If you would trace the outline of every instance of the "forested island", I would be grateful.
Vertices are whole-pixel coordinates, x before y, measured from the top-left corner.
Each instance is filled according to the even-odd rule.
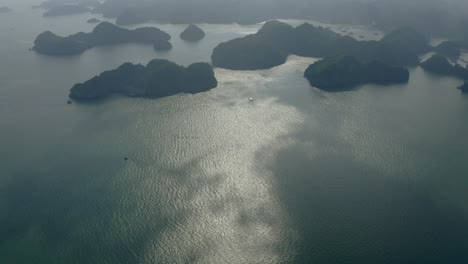
[[[304,76],[313,86],[326,91],[339,91],[348,90],[359,85],[370,83],[385,85],[400,83],[407,83],[409,79],[409,72],[406,68],[388,65],[381,62],[374,61],[370,62],[359,62],[356,58],[349,56],[339,56],[321,60],[309,66],[305,72]]]
[[[186,41],[198,41],[204,38],[205,37],[205,33],[202,29],[195,25],[190,25],[180,34],[180,38]]]
[[[126,63],[114,70],[107,71],[83,83],[77,84],[70,90],[70,98],[79,101],[83,101],[99,99],[106,97],[113,94],[118,94],[131,97],[158,98],[174,95],[180,93],[188,93],[193,94],[207,91],[216,87],[217,83],[213,69],[208,63],[195,63],[187,67],[180,66],[167,60],[156,59],[151,61],[146,65]]]
[[[92,47],[96,46],[117,44],[126,43],[151,43],[153,44],[160,41],[169,41],[171,36],[165,32],[155,27],[145,27],[129,30],[122,28],[107,22],[103,22],[98,24],[91,33],[85,33],[81,32],[67,37],[58,36],[49,31],[44,32],[39,35],[34,42],[33,50],[46,55],[77,55]]]
[[[446,75],[460,78],[464,79],[468,79],[468,70],[465,68],[457,64],[453,65],[450,62],[446,57],[439,55],[433,55],[432,57],[425,61],[421,63],[421,67],[426,71],[437,74],[442,75]]]
[[[359,41],[348,36],[343,36],[327,29],[306,23],[295,28],[285,23],[277,21],[269,21],[255,34],[222,43],[215,48],[212,55],[213,66],[236,70],[247,70],[266,69],[283,64],[286,60],[288,55],[294,55],[310,57],[327,57],[341,55],[349,55],[364,61],[372,61],[376,60],[393,65],[417,65],[419,61],[418,56],[430,50],[428,39],[422,35],[407,27],[397,29],[389,33],[381,41]]]

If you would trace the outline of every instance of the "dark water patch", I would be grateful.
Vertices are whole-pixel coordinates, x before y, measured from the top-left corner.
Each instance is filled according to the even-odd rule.
[[[121,176],[120,171],[124,165],[116,159],[103,159],[98,157],[76,158],[74,159],[57,158],[56,164],[43,169],[25,169],[14,173],[2,186],[5,191],[0,196],[5,205],[4,218],[0,218],[0,248],[9,248],[24,236],[28,237],[29,230],[34,230],[33,237],[39,237],[48,251],[25,250],[24,256],[14,254],[14,252],[6,252],[0,256],[0,263],[26,263],[22,259],[34,259],[36,263],[138,263],[142,261],[147,244],[171,224],[157,206],[147,207],[144,213],[138,210],[140,202],[135,199],[139,183]],[[34,247],[34,240],[27,237],[26,245],[17,242],[18,246]],[[120,183],[128,188],[122,193],[119,187]],[[149,216],[154,221],[145,221]]]
[[[345,155],[338,153],[323,154],[318,158],[307,158],[308,154],[295,148],[290,148],[279,151],[271,167],[277,180],[277,191],[290,214],[300,236],[297,246],[297,257],[295,263],[462,263],[468,261],[468,235],[467,218],[457,209],[437,206],[431,198],[431,194],[413,184],[402,183],[388,178],[382,173],[359,162],[350,160]]]

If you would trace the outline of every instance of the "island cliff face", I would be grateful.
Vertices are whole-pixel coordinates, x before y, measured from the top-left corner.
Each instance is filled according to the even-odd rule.
[[[83,83],[75,85],[70,92],[70,98],[81,101],[100,99],[113,94],[118,94],[133,97],[158,98],[174,95],[180,93],[189,93],[193,94],[206,91],[216,87],[217,83],[212,66],[206,63],[195,63],[187,67],[180,66],[170,61],[156,59],[148,63],[146,67],[140,64],[136,65],[130,63],[126,63],[114,70],[107,71]]]
[[[421,66],[424,70],[435,74],[452,76],[464,79],[468,79],[468,69],[465,68],[459,65],[452,65],[448,60],[448,59],[440,55],[433,55],[431,58],[421,63]]]
[[[107,22],[103,22],[98,24],[91,33],[85,33],[81,32],[67,37],[60,37],[49,31],[41,33],[35,40],[33,50],[46,55],[74,55],[79,54],[90,48],[95,46],[128,43],[155,43],[161,41],[167,41],[171,39],[170,35],[154,27],[148,27],[138,28],[134,30],[130,30],[124,29]]]
[[[204,38],[205,36],[205,32],[200,28],[194,25],[190,25],[189,27],[180,34],[180,38],[186,41],[198,41]]]
[[[377,61],[364,63],[359,61],[353,57],[349,56],[338,56],[340,57],[327,58],[319,61],[309,66],[304,75],[312,85],[320,89],[328,91],[339,91],[348,90],[356,86],[369,83],[385,85],[399,83],[407,83],[409,79],[409,71],[406,69],[401,67],[391,66]]]
[[[427,38],[408,28],[401,28],[392,32],[379,41],[359,41],[347,36],[342,36],[328,29],[313,26],[307,23],[295,28],[285,23],[277,21],[269,21],[255,34],[222,43],[215,48],[212,55],[213,66],[237,70],[250,70],[270,68],[284,63],[289,54],[310,57],[327,57],[341,55],[350,55],[360,60],[369,61],[377,60],[394,65],[418,65],[418,55],[430,50]],[[270,63],[264,63],[267,56]]]

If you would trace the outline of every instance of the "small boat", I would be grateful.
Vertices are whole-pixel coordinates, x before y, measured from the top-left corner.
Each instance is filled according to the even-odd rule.
[[[251,101],[255,100],[253,98],[249,98],[249,101],[253,102]]]

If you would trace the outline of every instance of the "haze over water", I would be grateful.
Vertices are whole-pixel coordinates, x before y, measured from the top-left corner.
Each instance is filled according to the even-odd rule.
[[[145,63],[155,58],[165,58],[184,65],[200,61],[209,62],[212,49],[221,42],[258,31],[261,25],[201,25],[208,37],[196,44],[183,43],[178,36],[187,25],[154,25],[171,34],[174,48],[171,52],[155,52],[151,45],[124,45],[94,48],[79,56],[67,57],[47,57],[28,50],[39,33],[47,29],[62,35],[92,30],[93,26],[86,23],[91,14],[43,19],[40,10],[32,10],[29,3],[11,4],[13,12],[0,15],[0,161],[0,263],[461,263],[468,262],[468,194],[468,151],[468,98],[455,89],[462,80],[426,74],[420,67],[410,69],[411,76],[409,84],[387,87],[368,85],[351,92],[327,93],[310,86],[302,76],[306,67],[317,59],[291,56],[285,65],[262,71],[234,71],[214,69],[220,85],[215,90],[195,95],[178,95],[157,100],[115,97],[101,102],[67,105],[68,92],[73,85],[126,62]]]

